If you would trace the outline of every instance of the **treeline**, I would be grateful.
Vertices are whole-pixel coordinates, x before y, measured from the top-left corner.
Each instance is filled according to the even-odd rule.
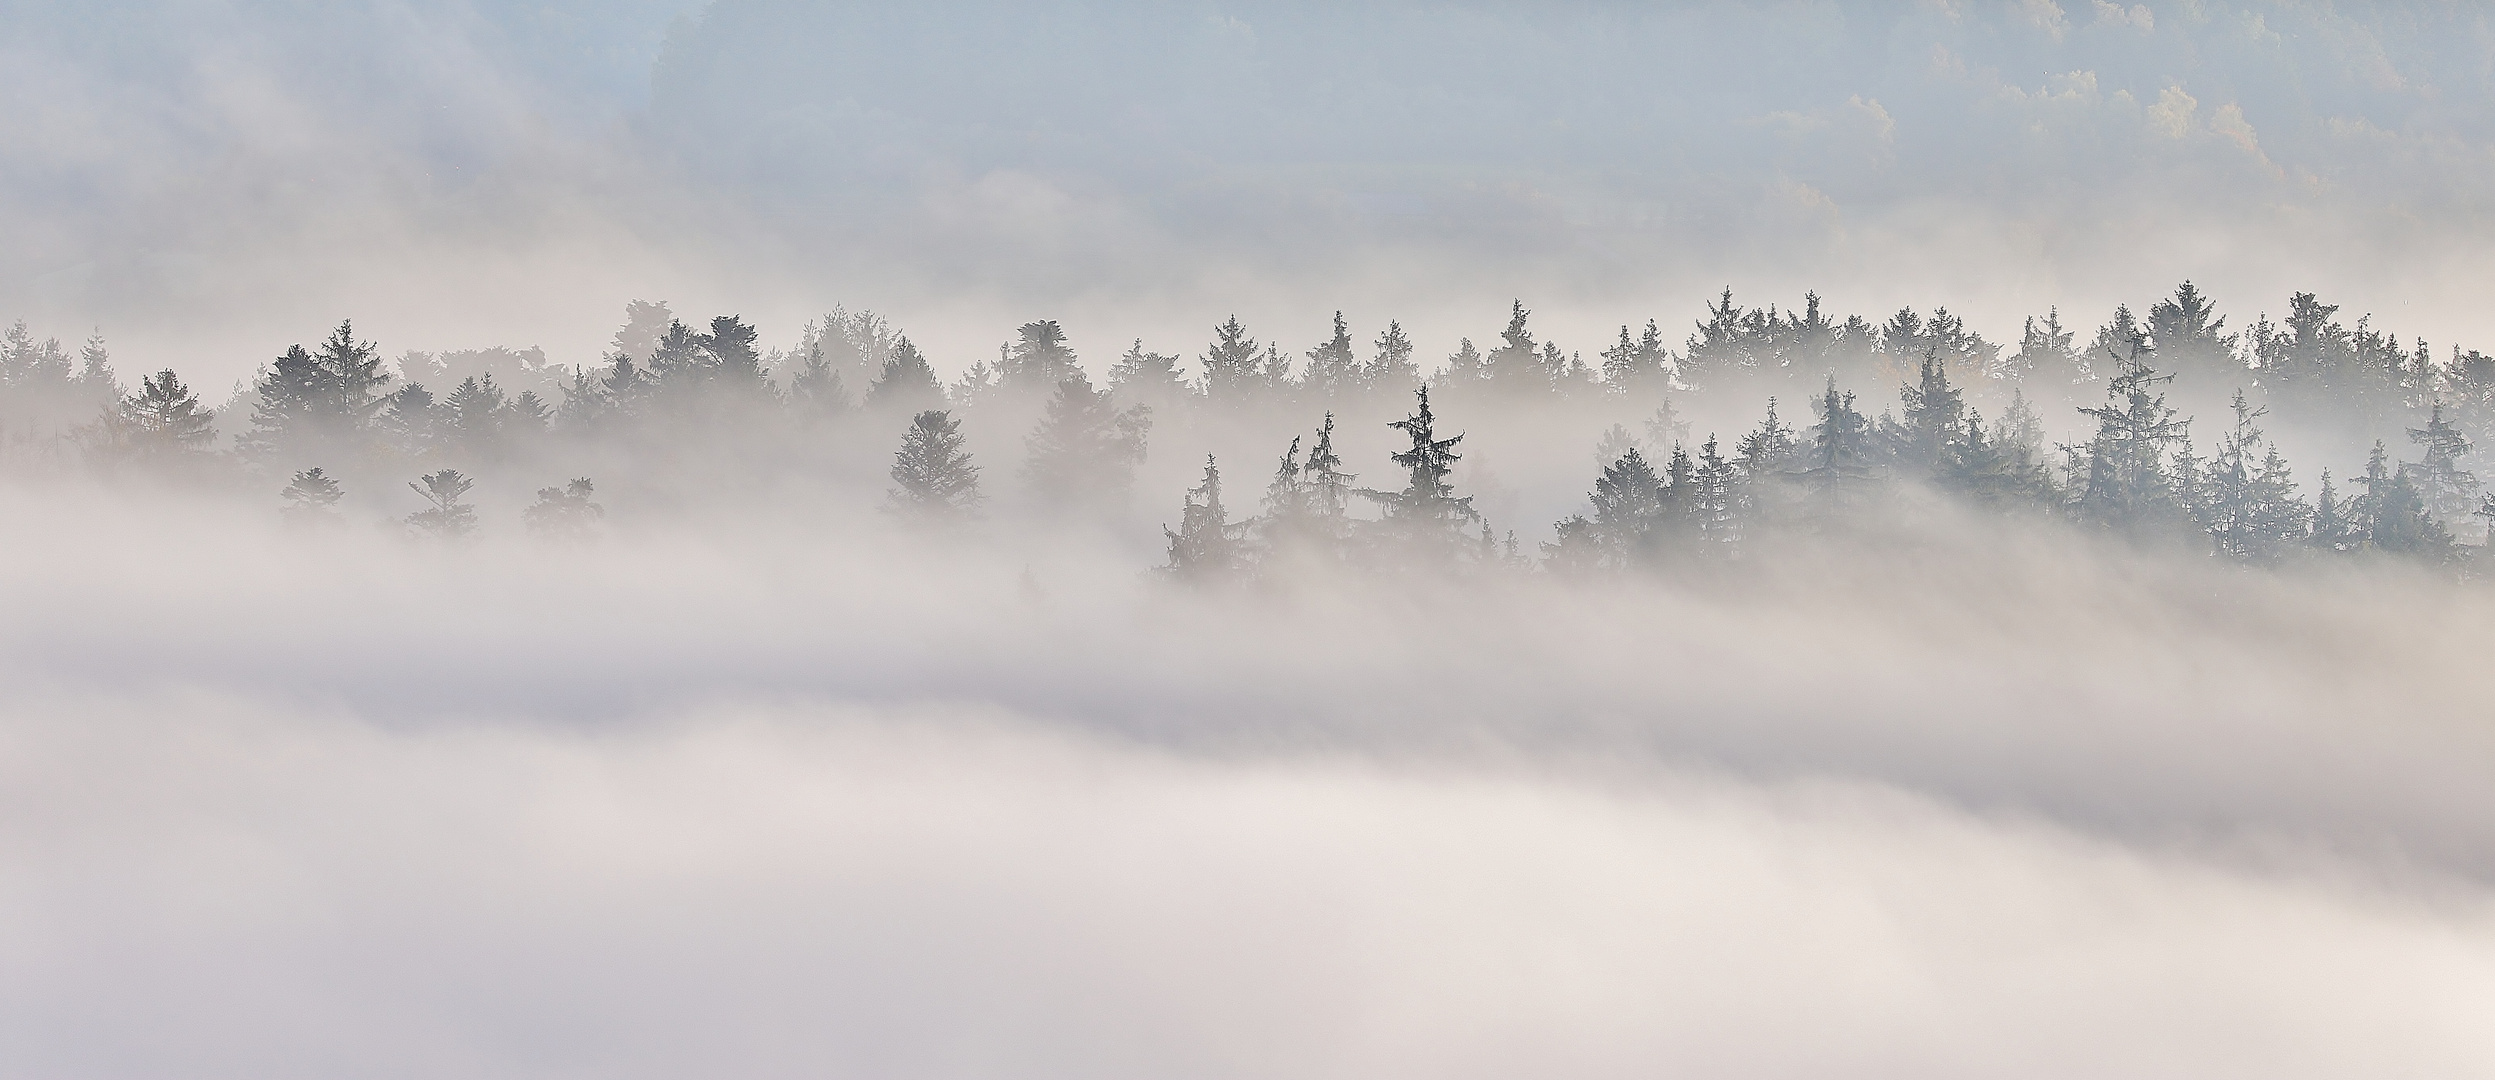
[[[412,494],[409,528],[459,536],[477,525],[467,493],[478,475],[542,477],[523,519],[553,535],[585,535],[603,513],[588,475],[620,477],[635,504],[726,487],[880,489],[884,508],[931,528],[981,515],[1001,483],[1016,512],[1101,520],[1121,514],[1148,442],[1241,445],[1293,415],[1324,419],[1290,442],[1253,513],[1235,515],[1212,458],[1168,529],[1168,569],[1191,580],[1239,576],[1307,561],[1384,567],[1499,564],[1582,574],[1741,558],[1777,533],[1838,533],[1936,499],[1993,512],[2050,516],[2148,541],[2189,543],[2246,563],[2365,551],[2450,561],[2487,512],[2464,458],[2495,416],[2495,360],[2453,347],[2445,359],[2298,293],[2283,318],[2230,332],[2208,297],[2188,282],[2138,316],[2121,307],[2083,344],[2055,311],[2028,321],[2015,348],[1989,342],[1946,310],[1832,319],[1813,295],[1797,310],[1741,307],[1726,291],[1675,346],[1652,319],[1590,357],[1536,337],[1521,301],[1487,348],[1468,340],[1426,372],[1399,323],[1360,343],[1338,312],[1327,340],[1289,351],[1228,318],[1192,360],[1131,345],[1095,387],[1059,323],[1036,320],[948,384],[913,343],[873,314],[836,311],[778,350],[735,315],[688,326],[663,305],[636,301],[599,364],[558,369],[533,352],[405,353],[394,364],[344,322],[315,346],[285,349],[232,401],[213,411],[169,369],[123,388],[99,339],[74,356],[17,324],[0,343],[0,453],[13,463],[74,461],[101,472],[267,492],[304,521],[333,517],[350,490]],[[1602,447],[1585,506],[1528,546],[1485,520],[1453,482],[1461,435],[1444,433],[1440,410],[1536,432],[1578,433]],[[2378,438],[2360,476],[2321,472],[2309,498],[2261,426],[2274,410],[2301,426]],[[1395,485],[1359,487],[1337,451],[1336,416],[1396,416]],[[1761,418],[1733,439],[1691,437],[1691,410],[1765,399]],[[1012,483],[981,472],[965,429],[1023,440]],[[2224,429],[2196,444],[2182,405],[2223,412]],[[2052,442],[2047,416],[2076,419],[2071,442]]]

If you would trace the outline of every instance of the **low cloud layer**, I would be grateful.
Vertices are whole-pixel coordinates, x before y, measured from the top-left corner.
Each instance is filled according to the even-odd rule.
[[[1226,602],[1168,592],[1113,548],[914,544],[870,524],[805,529],[629,524],[588,550],[495,539],[448,550],[353,531],[309,538],[239,510],[12,487],[5,825],[12,1068],[27,1075],[317,1075],[377,1061],[404,1074],[1077,1075],[1791,1075],[1868,1070],[1940,1075],[2332,1075],[2382,1066],[2461,1075],[2486,1067],[2471,1004],[2495,977],[2484,764],[2495,751],[2470,708],[2483,604],[2392,568],[2245,575],[2042,535],[1971,530],[1962,549],[1788,552],[1772,574],[1583,591],[1554,583],[1316,583]]]

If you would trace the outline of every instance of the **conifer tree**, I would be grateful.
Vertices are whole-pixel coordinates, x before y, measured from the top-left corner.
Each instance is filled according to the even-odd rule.
[[[1078,369],[1060,381],[1036,430],[1026,439],[1029,456],[1025,471],[1036,492],[1052,507],[1063,509],[1122,500],[1132,479],[1132,467],[1144,459],[1146,438],[1151,424],[1149,410],[1141,405],[1119,410],[1108,393],[1094,389],[1086,376]]]
[[[1384,518],[1376,525],[1385,543],[1406,558],[1429,564],[1451,559],[1463,544],[1465,524],[1482,520],[1471,504],[1471,497],[1455,497],[1447,479],[1460,455],[1453,451],[1463,435],[1440,438],[1435,434],[1436,419],[1430,406],[1427,386],[1417,389],[1419,405],[1415,414],[1388,426],[1404,432],[1411,441],[1410,449],[1391,455],[1395,464],[1408,471],[1408,485],[1398,493],[1364,489],[1357,493],[1380,504]]]
[[[2458,428],[2444,419],[2441,403],[2433,404],[2426,427],[2405,429],[2410,440],[2422,449],[2421,461],[2402,465],[2431,513],[2448,523],[2473,514],[2481,502],[2480,484],[2472,472],[2459,468],[2459,460],[2471,453],[2471,443]]]
[[[887,493],[887,506],[893,512],[923,522],[945,522],[972,516],[984,498],[978,486],[978,468],[964,449],[958,421],[942,410],[930,410],[917,413],[906,431],[889,475],[897,486]]]
[[[255,384],[257,399],[252,418],[252,431],[244,438],[244,449],[258,457],[362,455],[370,423],[386,399],[381,389],[392,379],[383,369],[378,347],[353,337],[351,322],[342,322],[314,353],[296,345],[280,356]]]
[[[1651,319],[1637,338],[1632,339],[1628,325],[1621,325],[1617,344],[1601,353],[1603,383],[1609,391],[1640,401],[1660,398],[1669,391],[1671,358],[1657,323]]]
[[[569,542],[580,542],[593,538],[597,523],[604,518],[604,507],[593,500],[594,482],[586,477],[573,479],[563,488],[550,487],[538,489],[536,502],[523,511],[524,524],[535,535],[548,539]]]
[[[1690,478],[1694,486],[1688,508],[1690,517],[1695,525],[1701,552],[1710,556],[1727,555],[1740,540],[1742,508],[1741,479],[1736,465],[1720,453],[1716,436],[1712,432],[1701,448],[1696,469]]]
[[[1803,470],[1799,474],[1810,491],[1813,514],[1824,520],[1842,516],[1865,506],[1875,481],[1872,463],[1869,422],[1854,406],[1854,394],[1839,391],[1832,376],[1816,406],[1820,422],[1813,427]]]
[[[2351,517],[2361,525],[2367,547],[2384,552],[2434,561],[2446,560],[2453,553],[2449,532],[2429,512],[2422,493],[2411,481],[2408,471],[2388,468],[2386,448],[2378,440],[2370,455],[2364,484],[2366,491],[2354,501],[2359,505]]]
[[[203,407],[195,392],[181,383],[174,371],[167,369],[143,378],[139,389],[121,402],[116,410],[105,418],[111,454],[126,460],[162,466],[205,455],[216,439],[212,412]]]
[[[2058,308],[2053,308],[2041,322],[2032,316],[2025,321],[2020,349],[2003,364],[1998,376],[2018,388],[2032,383],[2043,387],[2066,388],[2092,380],[2085,357],[2074,348],[2075,333],[2064,328],[2058,319]]]
[[[2308,541],[2312,546],[2329,552],[2345,552],[2353,550],[2362,543],[2362,533],[2347,516],[2353,508],[2338,496],[2329,469],[2322,470]]]
[[[1356,476],[1341,470],[1342,460],[1333,448],[1334,414],[1327,412],[1306,459],[1302,475],[1308,487],[1311,509],[1325,533],[1339,543],[1349,532],[1349,500],[1356,490],[1352,486]]]
[[[1305,391],[1317,401],[1328,402],[1357,394],[1362,388],[1363,369],[1356,356],[1343,314],[1338,310],[1333,317],[1333,332],[1329,340],[1308,352],[1308,364],[1301,381]]]
[[[1260,398],[1264,390],[1264,368],[1259,358],[1259,347],[1234,315],[1215,328],[1215,339],[1202,359],[1207,400],[1218,407],[1233,409]]]
[[[1231,522],[1223,502],[1218,467],[1213,457],[1208,454],[1203,482],[1186,493],[1178,530],[1163,529],[1169,546],[1164,572],[1190,583],[1213,583],[1235,578],[1244,567],[1240,542],[1244,524]]]
[[[888,413],[903,412],[912,413],[939,408],[946,403],[944,392],[929,363],[910,339],[903,335],[894,341],[878,375],[868,388],[865,403],[868,408]]]
[[[840,369],[827,357],[822,344],[818,342],[809,347],[790,379],[788,399],[792,409],[802,422],[818,424],[836,420],[850,410],[852,402]]]
[[[1392,321],[1373,344],[1373,356],[1364,366],[1360,381],[1366,389],[1398,389],[1419,384],[1421,378],[1417,363],[1413,360],[1414,346],[1397,321]]]
[[[1354,477],[1340,470],[1340,459],[1332,449],[1333,417],[1329,412],[1310,447],[1304,465],[1300,457],[1301,439],[1294,438],[1279,464],[1264,498],[1264,513],[1251,524],[1260,558],[1277,564],[1334,563],[1344,558],[1351,528],[1346,506]]]
[[[2148,366],[2153,345],[2135,332],[2127,355],[2113,354],[2120,367],[2107,384],[2107,405],[2078,410],[2098,420],[2099,428],[2085,448],[2086,477],[2077,508],[2082,519],[2110,527],[2133,530],[2162,527],[2178,520],[2183,511],[2165,462],[2167,446],[2186,440],[2188,421],[2178,420],[2155,387],[2172,379]],[[2121,320],[2128,321],[2128,312],[2118,311]]]
[[[426,500],[429,508],[410,515],[406,520],[417,531],[445,540],[460,538],[473,531],[477,524],[473,506],[460,500],[473,485],[473,480],[452,469],[443,469],[410,483],[409,487]]]
[[[342,486],[319,466],[294,473],[291,483],[280,492],[287,504],[281,511],[281,516],[291,523],[305,525],[336,523],[342,519],[334,507],[345,495]]]
[[[399,453],[412,457],[420,456],[434,451],[439,441],[437,403],[434,395],[421,383],[410,382],[388,396],[385,406],[379,413],[378,426],[386,439]]]
[[[1501,343],[1482,358],[1482,376],[1490,385],[1507,394],[1522,397],[1533,397],[1550,391],[1553,378],[1527,325],[1529,313],[1518,299],[1513,302],[1509,321],[1501,333]]]
[[[2241,561],[2264,562],[2275,560],[2306,536],[2313,511],[2294,497],[2294,486],[2286,463],[2254,421],[2267,410],[2252,407],[2239,389],[2232,400],[2234,424],[2209,464],[2200,518],[2217,554]]]
[[[1918,381],[1901,389],[1904,445],[1899,448],[1908,463],[1926,477],[1936,477],[1953,468],[1965,430],[1966,411],[1962,392],[1949,384],[1945,365],[1935,350],[1927,349],[1920,363]]]
[[[1674,521],[1666,497],[1666,483],[1634,448],[1603,469],[1589,498],[1593,508],[1592,528],[1585,535],[1595,546],[1591,563],[1596,566],[1615,569],[1652,565],[1660,560],[1680,522]],[[1573,552],[1562,555],[1563,562],[1573,558]]]
[[[1178,369],[1179,356],[1145,351],[1137,338],[1129,349],[1111,369],[1108,386],[1110,392],[1120,400],[1134,402],[1148,407],[1157,415],[1175,415],[1192,402],[1196,392]]]
[[[441,404],[441,425],[447,443],[475,459],[492,459],[503,449],[506,397],[489,372],[480,377],[466,377]]]

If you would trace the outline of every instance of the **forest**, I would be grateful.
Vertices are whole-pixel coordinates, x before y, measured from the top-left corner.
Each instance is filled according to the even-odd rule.
[[[1201,585],[1271,579],[1297,571],[1708,574],[1779,555],[1783,539],[1880,544],[1982,515],[2055,523],[2155,549],[2263,567],[2356,557],[2466,568],[2495,510],[2467,465],[2495,417],[2495,358],[2403,339],[2303,292],[2237,329],[2188,281],[2138,314],[2124,306],[2085,335],[2056,309],[2026,320],[2015,345],[1990,342],[1945,308],[1836,318],[1811,294],[1798,308],[1744,307],[1727,288],[1684,333],[1647,319],[1591,354],[1538,338],[1521,299],[1496,334],[1425,365],[1399,322],[1361,343],[1338,312],[1330,336],[1304,351],[1257,338],[1233,316],[1192,356],[1129,347],[1094,378],[1057,321],[1035,320],[950,380],[882,316],[836,309],[778,348],[735,314],[688,325],[661,303],[636,301],[598,363],[560,367],[532,349],[386,355],[349,323],[278,353],[216,407],[169,368],[124,385],[101,336],[72,351],[17,322],[0,345],[0,467],[21,476],[78,477],[257,501],[307,529],[365,520],[416,537],[452,540],[506,525],[552,540],[585,541],[619,521],[720,504],[882,517],[899,527],[945,534],[1011,521],[1016,529],[1158,537],[1159,572]],[[1511,473],[1531,484],[1498,521],[1467,486],[1466,455],[1498,438]],[[2341,458],[2291,463],[2272,425]],[[481,481],[508,493],[488,506],[470,494]]]

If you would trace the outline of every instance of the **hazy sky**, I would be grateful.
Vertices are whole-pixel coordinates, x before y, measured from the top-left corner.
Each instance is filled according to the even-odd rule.
[[[1783,304],[1816,287],[1844,312],[1949,304],[1997,339],[2054,303],[2092,325],[2121,300],[2138,306],[2191,276],[2243,322],[2304,287],[2408,334],[2484,346],[2495,330],[2474,302],[2490,226],[2490,28],[2472,5],[2237,3],[1608,4],[1013,3],[248,4],[160,0],[106,6],[12,3],[0,212],[17,252],[0,278],[6,308],[68,338],[99,325],[129,351],[229,376],[339,317],[356,316],[392,349],[542,344],[561,361],[589,361],[629,297],[747,313],[777,341],[835,302],[884,310],[958,368],[1029,317],[1059,316],[1096,357],[1138,335],[1169,351],[1198,349],[1205,327],[1234,311],[1284,340],[1317,339],[1337,307],[1364,327],[1402,318],[1430,353],[1494,331],[1507,299],[1521,295],[1573,346],[1624,320],[1684,323],[1718,286]]]

